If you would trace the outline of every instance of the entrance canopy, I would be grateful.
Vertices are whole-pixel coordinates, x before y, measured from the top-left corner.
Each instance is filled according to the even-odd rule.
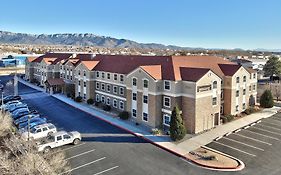
[[[56,86],[62,85],[66,84],[65,83],[63,79],[59,78],[53,78],[46,80],[45,84],[49,86],[55,86],[58,85]]]

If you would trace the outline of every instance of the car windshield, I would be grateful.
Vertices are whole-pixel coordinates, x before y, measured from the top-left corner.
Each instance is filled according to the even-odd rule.
[[[33,127],[30,131],[31,133],[35,133],[36,129],[34,128]]]

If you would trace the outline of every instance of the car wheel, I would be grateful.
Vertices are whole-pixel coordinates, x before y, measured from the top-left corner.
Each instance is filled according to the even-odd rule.
[[[54,133],[52,132],[50,132],[46,135],[49,136]]]
[[[73,144],[76,145],[80,143],[80,139],[74,139]]]
[[[51,149],[51,147],[47,147],[44,149],[44,153],[49,153]]]

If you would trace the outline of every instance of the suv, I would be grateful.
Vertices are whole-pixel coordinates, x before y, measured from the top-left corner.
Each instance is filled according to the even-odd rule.
[[[29,136],[30,139],[37,139],[41,138],[46,137],[51,134],[54,133],[58,132],[57,131],[56,127],[52,124],[50,123],[46,123],[48,124],[44,124],[33,127],[30,131]],[[26,131],[22,133],[21,136],[23,138],[26,140],[28,140],[28,131]]]

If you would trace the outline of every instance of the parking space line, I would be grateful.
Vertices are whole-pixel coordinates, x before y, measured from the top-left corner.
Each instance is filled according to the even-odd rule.
[[[216,141],[213,141],[213,142],[223,146],[228,147],[232,149],[243,153],[251,156],[256,157],[256,155],[246,152],[234,147],[227,145],[224,144]]]
[[[94,163],[102,160],[106,158],[107,157],[102,157],[102,158],[95,160],[85,164],[79,166],[72,169],[71,169],[59,174],[60,175],[71,172],[73,171],[81,168]]]
[[[268,118],[275,121],[273,122],[277,122],[281,123],[281,121],[273,118]]]
[[[261,124],[259,124],[259,125],[273,129],[281,131],[281,129],[280,128],[276,128],[274,127]]]
[[[116,166],[111,168],[110,168],[97,173],[93,174],[94,175],[99,175],[103,173],[107,172],[114,169],[118,168],[120,166]]]
[[[273,145],[270,143],[269,143],[256,139],[242,135],[237,133],[232,133],[238,136],[246,138],[251,140],[265,144],[269,145]]]
[[[256,134],[257,135],[258,135],[270,138],[276,140],[280,140],[278,138],[269,136],[267,135],[262,134],[258,133],[248,130],[243,130],[245,131]]]
[[[281,118],[279,117],[274,117],[274,116],[269,119],[271,119],[281,122]]]
[[[61,151],[65,151],[70,149],[78,147],[83,145],[87,143],[82,143],[74,146],[68,147],[70,148],[61,149]]]
[[[281,134],[279,133],[274,132],[263,129],[253,126],[253,128],[266,132],[273,134],[280,135],[281,137]]]
[[[87,154],[96,150],[94,149],[87,151],[74,156],[73,156],[65,159],[67,160],[77,157],[81,156],[82,155]]]
[[[232,141],[233,142],[235,142],[246,146],[262,151],[264,151],[264,149],[258,147],[252,146],[254,145],[251,145],[238,141],[237,140],[225,137],[222,138],[225,139]]]
[[[281,125],[275,123],[271,123],[266,121],[262,121],[262,123],[265,123],[277,126],[281,126]]]

